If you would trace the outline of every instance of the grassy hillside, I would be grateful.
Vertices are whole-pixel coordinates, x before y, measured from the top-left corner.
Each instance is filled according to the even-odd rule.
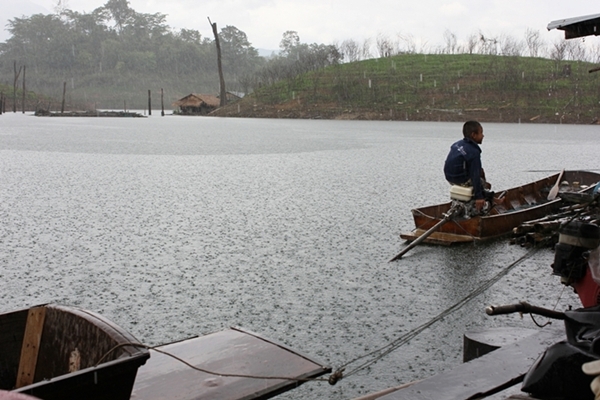
[[[411,54],[335,66],[302,75],[294,79],[259,89],[239,102],[217,110],[213,115],[248,117],[403,120],[463,121],[472,118],[484,121],[510,122],[580,123],[585,124],[596,123],[600,115],[600,72],[588,73],[597,65],[575,61],[557,61],[539,58],[491,56],[487,55],[433,55]]]

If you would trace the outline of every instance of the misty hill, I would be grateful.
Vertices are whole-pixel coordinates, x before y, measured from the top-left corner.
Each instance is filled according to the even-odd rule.
[[[463,121],[471,118],[492,122],[596,123],[600,115],[600,72],[588,73],[596,64],[578,61],[561,61],[539,58],[470,54],[449,55],[408,54],[331,66],[259,89],[241,101],[216,111],[213,115],[249,117],[391,120]]]
[[[153,92],[153,107],[160,107],[158,99],[163,92],[166,108],[182,97],[191,93],[216,94],[220,92],[216,39],[202,36],[198,30],[189,29],[173,30],[166,23],[166,15],[139,13],[130,8],[128,0],[110,0],[90,13],[81,13],[64,8],[56,10],[54,14],[35,14],[9,20],[7,28],[10,36],[0,47],[0,90],[14,95],[15,87],[22,91],[22,83],[26,83],[25,91],[55,99],[55,104],[26,103],[25,108],[49,107],[55,109],[60,106],[64,90],[68,109],[120,108],[141,109],[147,107],[147,91]],[[278,51],[261,51],[265,56],[252,46],[245,33],[233,26],[226,25],[218,31],[222,60],[222,68],[228,91],[248,93],[259,86],[310,70],[318,69],[341,61],[341,56],[335,45],[301,44],[297,32],[289,31],[284,34]],[[26,98],[36,97],[27,93]]]
[[[0,84],[12,91],[16,82],[21,90],[23,74],[26,74],[26,90],[51,97],[60,101],[66,82],[66,97],[69,108],[122,108],[125,104],[130,108],[144,108],[147,103],[147,90],[157,93],[164,89],[167,108],[174,101],[190,92],[218,93],[219,85],[215,40],[203,36],[196,30],[172,30],[166,23],[166,15],[159,13],[151,14],[139,13],[130,8],[127,0],[112,0],[89,13],[81,13],[64,8],[53,14],[35,14],[10,20],[7,27],[10,37],[0,45]],[[244,78],[262,66],[265,60],[249,42],[245,33],[232,26],[224,26],[219,31],[223,56],[223,69],[229,82],[230,90],[244,92],[248,91]]]
[[[323,118],[461,121],[468,117],[488,121],[521,122],[591,123],[599,119],[600,73],[588,73],[595,65],[585,61],[585,49],[576,42],[565,41],[555,44],[549,51],[542,51],[539,35],[531,31],[525,42],[484,38],[471,41],[467,47],[456,46],[453,41],[433,54],[417,54],[414,47],[377,39],[374,55],[372,47],[348,39],[339,45],[302,44],[296,31],[284,31],[279,50],[268,57],[262,57],[243,32],[233,26],[224,26],[218,33],[222,51],[222,64],[227,91],[250,94],[241,101],[217,111],[212,115],[285,118]],[[152,92],[152,107],[159,109],[162,91],[166,109],[175,101],[191,93],[216,94],[220,91],[217,61],[216,40],[202,36],[197,30],[173,30],[166,24],[166,15],[139,13],[129,7],[128,0],[109,0],[106,4],[88,13],[80,13],[64,8],[53,14],[36,14],[10,20],[7,29],[11,36],[0,45],[0,90],[8,100],[7,110],[14,104],[19,111],[24,97],[26,109],[59,109],[64,89],[66,93],[66,109],[145,109],[148,104],[148,91]],[[544,54],[548,57],[524,57],[525,49],[533,56]]]

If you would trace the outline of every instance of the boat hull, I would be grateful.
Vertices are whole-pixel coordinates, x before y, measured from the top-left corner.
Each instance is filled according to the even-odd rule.
[[[140,343],[130,334],[110,321],[97,314],[77,308],[47,304],[27,309],[0,314],[0,389],[23,393],[47,400],[56,399],[129,399],[138,369],[151,356],[146,348],[134,346]],[[32,354],[31,347],[36,349]]]
[[[557,211],[562,204],[559,198],[549,201],[547,199],[548,193],[559,177],[559,173],[543,179],[497,193],[497,196],[503,193],[502,201],[492,209],[489,215],[478,217],[453,219],[443,225],[426,239],[425,243],[449,245],[460,243],[487,240],[499,237],[511,233],[512,229],[524,222],[540,218]],[[451,202],[424,207],[412,210],[413,217],[416,227],[412,232],[401,234],[401,238],[411,241],[416,239],[442,219],[451,206]],[[600,179],[600,174],[586,171],[565,171],[561,180],[570,183],[560,189],[577,192],[583,191],[582,187],[596,184]]]

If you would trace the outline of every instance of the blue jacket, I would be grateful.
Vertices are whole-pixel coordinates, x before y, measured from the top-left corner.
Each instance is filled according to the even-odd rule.
[[[481,181],[481,171],[482,167],[481,162],[481,150],[478,144],[470,139],[464,138],[452,144],[445,162],[444,169],[446,180],[454,184],[464,184],[470,180],[473,187],[474,199],[483,199],[483,189]]]

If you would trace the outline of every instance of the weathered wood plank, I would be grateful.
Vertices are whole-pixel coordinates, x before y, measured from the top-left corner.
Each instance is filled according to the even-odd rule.
[[[17,376],[16,388],[18,388],[32,384],[34,379],[35,373],[45,317],[45,312],[46,308],[43,306],[31,308],[28,313],[27,322],[25,330]]]
[[[564,328],[559,323],[559,328],[553,327],[545,328],[538,333],[511,345],[508,345],[467,363],[462,364],[449,371],[424,380],[409,387],[389,394],[380,398],[387,400],[428,400],[432,399],[459,400],[474,398],[479,394],[490,392],[497,388],[507,388],[519,384],[524,376],[540,354],[549,346],[565,338]]]
[[[448,245],[448,246],[459,243],[466,243],[474,241],[478,239],[471,236],[440,232],[433,232],[428,238],[423,241],[429,244]],[[417,229],[412,232],[408,233],[402,233],[400,236],[403,240],[412,241],[417,239],[426,231],[422,229]]]
[[[302,379],[317,377],[331,370],[281,345],[259,337],[254,334],[236,329],[230,329],[204,336],[158,347],[158,349],[178,357],[196,367],[220,374],[215,375],[193,369],[178,360],[161,353],[151,350],[151,356],[147,364],[140,368],[136,379],[131,398],[148,400],[159,399],[183,400],[190,399],[242,399],[266,399],[291,389],[303,383]],[[261,377],[288,377],[292,380],[274,379],[260,379],[226,376],[231,374],[246,375]]]

